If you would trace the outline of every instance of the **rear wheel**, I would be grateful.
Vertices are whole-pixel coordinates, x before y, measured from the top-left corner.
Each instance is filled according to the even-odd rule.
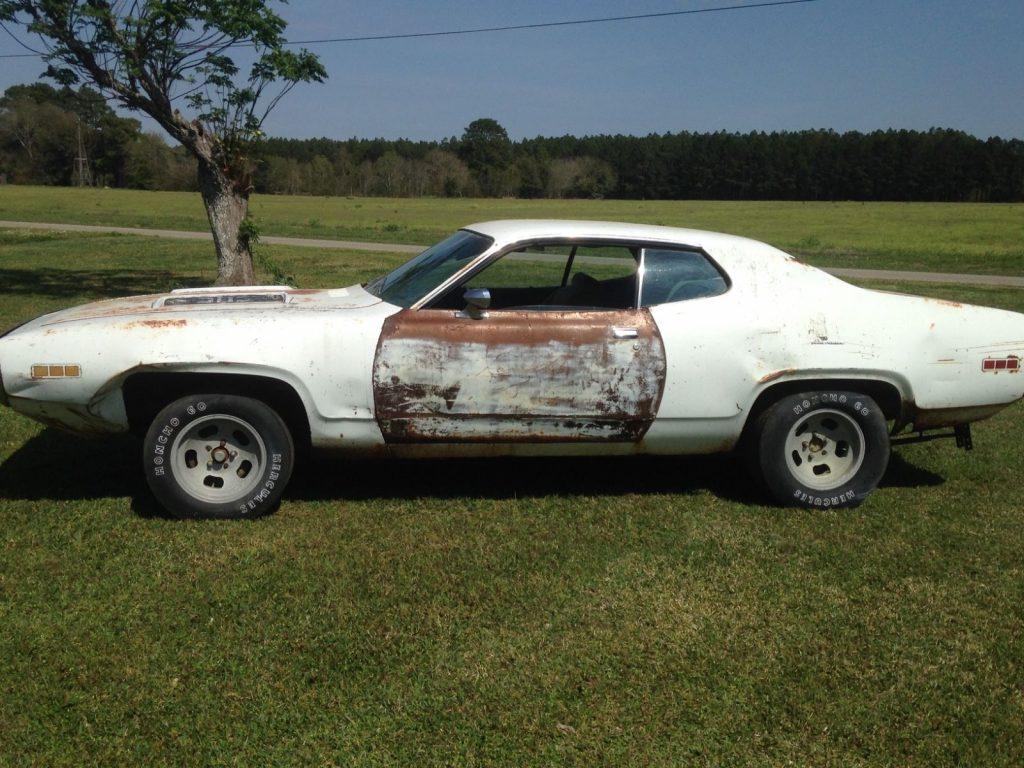
[[[159,503],[170,513],[179,517],[234,519],[263,516],[275,510],[293,470],[295,452],[291,435],[279,415],[263,402],[240,396],[212,394],[189,396],[176,401],[159,413],[150,427],[144,442],[144,465],[149,485]]]
[[[857,392],[824,390],[800,393],[782,398],[763,413],[756,424],[749,446],[749,464],[756,476],[779,502],[787,505],[809,507],[852,507],[861,504],[878,485],[887,467],[890,447],[886,419],[873,399]]]

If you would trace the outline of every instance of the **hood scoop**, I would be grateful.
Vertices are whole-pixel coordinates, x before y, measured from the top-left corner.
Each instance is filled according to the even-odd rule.
[[[272,302],[285,303],[288,298],[283,294],[216,294],[214,295],[198,295],[194,296],[170,297],[159,302],[159,306],[178,306],[251,303],[268,303]]]
[[[180,289],[172,291],[170,296],[164,297],[156,301],[152,307],[156,308],[168,306],[227,305],[246,304],[287,303],[289,298],[286,291],[291,290],[289,286],[261,286],[259,287],[229,289],[219,288],[206,288]]]

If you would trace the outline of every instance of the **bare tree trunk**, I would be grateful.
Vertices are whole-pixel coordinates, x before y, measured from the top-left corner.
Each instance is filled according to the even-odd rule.
[[[232,286],[255,285],[253,258],[247,237],[240,231],[248,210],[248,194],[239,193],[231,181],[213,162],[200,159],[198,165],[199,185],[210,223],[218,261],[218,272],[217,285]]]

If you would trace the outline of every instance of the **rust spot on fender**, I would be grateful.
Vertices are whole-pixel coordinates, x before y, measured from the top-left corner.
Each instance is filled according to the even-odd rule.
[[[160,329],[179,328],[187,325],[188,321],[184,319],[152,319],[148,320],[133,321],[126,324],[125,328],[133,328],[142,327],[154,329]]]
[[[960,302],[955,301],[930,297],[918,297],[923,299],[924,301],[958,309],[963,308],[964,305]]]
[[[654,419],[664,387],[666,365],[663,342],[647,310],[586,312],[493,311],[483,318],[460,317],[451,310],[406,310],[385,320],[372,375],[376,416],[386,439],[393,443],[438,442],[511,442],[640,441]],[[616,338],[614,328],[636,329],[636,338]]]
[[[795,373],[796,369],[788,368],[770,373],[759,379],[758,384],[766,384],[788,375]]]

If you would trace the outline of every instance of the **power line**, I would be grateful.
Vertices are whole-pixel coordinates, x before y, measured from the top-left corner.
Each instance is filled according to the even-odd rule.
[[[8,28],[5,24],[0,23],[0,28],[21,47],[30,52],[31,53],[0,56],[0,58],[34,57],[45,55],[43,53],[32,48],[23,42],[12,32]]]
[[[351,37],[314,39],[295,41],[289,41],[289,44],[301,44],[305,45],[418,38],[463,35],[584,25],[670,17],[718,12],[812,3],[820,0],[770,0],[765,2],[641,14],[550,22],[429,32],[392,34]]]
[[[683,10],[548,22],[425,32],[388,34],[297,40],[286,41],[285,45],[309,45],[423,38],[491,33],[598,24],[683,16],[813,3],[821,0],[767,0],[762,2]],[[0,54],[0,58],[22,58],[37,55],[36,54]],[[234,47],[251,47],[253,43],[237,43]]]

